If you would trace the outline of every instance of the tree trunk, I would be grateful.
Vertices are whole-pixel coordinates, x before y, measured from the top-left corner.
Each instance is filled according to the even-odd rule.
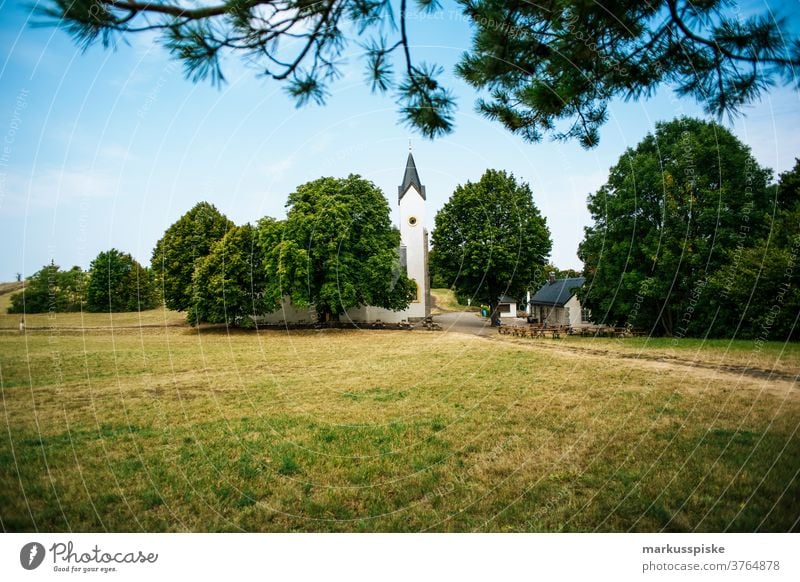
[[[490,312],[491,326],[495,326],[499,325],[500,320],[499,309],[499,305],[496,301],[495,303],[490,302]]]
[[[335,313],[329,305],[322,306],[317,306],[317,324],[326,324],[332,322],[340,322],[340,317],[338,313]]]
[[[660,320],[666,336],[671,338],[673,334],[672,315],[670,306],[666,306],[663,311]]]

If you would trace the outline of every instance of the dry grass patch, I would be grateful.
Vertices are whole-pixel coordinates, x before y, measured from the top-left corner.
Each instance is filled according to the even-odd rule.
[[[27,328],[31,330],[56,329],[63,331],[79,331],[95,329],[95,331],[110,331],[114,329],[121,331],[127,328],[137,328],[135,333],[140,333],[143,329],[152,328],[184,326],[186,319],[184,314],[161,308],[148,311],[120,313],[95,313],[83,312],[26,314],[24,317]],[[20,321],[23,316],[19,314],[8,314],[6,309],[11,302],[7,302],[6,308],[0,309],[0,330],[18,330]],[[6,295],[1,298],[10,296]]]
[[[797,528],[800,402],[783,394],[742,388],[735,378],[655,371],[628,357],[601,357],[552,341],[549,348],[442,333],[361,331],[214,333],[183,328],[150,328],[143,330],[0,334],[0,377],[5,435],[0,443],[0,514],[4,530],[144,531],[518,531],[789,530]]]
[[[767,342],[759,343],[754,340],[729,340],[719,339],[705,340],[680,338],[599,338],[567,336],[559,340],[518,338],[511,336],[498,336],[493,339],[512,343],[540,351],[560,352],[566,354],[572,353],[582,358],[623,359],[645,362],[658,362],[675,367],[671,369],[693,368],[693,374],[702,374],[704,369],[710,374],[723,373],[775,380],[796,381],[800,372],[800,344],[793,342]]]

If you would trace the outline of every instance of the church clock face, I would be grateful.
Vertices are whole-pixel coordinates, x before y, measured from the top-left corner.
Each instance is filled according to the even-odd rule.
[[[417,218],[414,216],[412,216],[408,218],[408,224],[411,226],[416,226],[417,222]]]

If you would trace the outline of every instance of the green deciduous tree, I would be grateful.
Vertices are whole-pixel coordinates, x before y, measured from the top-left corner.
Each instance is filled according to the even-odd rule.
[[[759,229],[760,234],[755,237],[742,236],[735,246],[727,251],[725,264],[711,278],[711,296],[714,304],[730,309],[734,316],[729,318],[728,329],[737,335],[763,341],[770,339],[781,340],[800,339],[800,210],[800,159],[792,170],[781,174],[774,196],[776,211],[769,232]]]
[[[610,172],[608,182],[588,199],[593,224],[585,229],[585,237],[579,249],[587,282],[580,295],[585,306],[591,308],[596,322],[650,329],[653,333],[680,336],[689,335],[732,333],[740,310],[735,304],[723,301],[708,283],[729,260],[729,255],[741,242],[747,247],[770,231],[774,206],[768,185],[772,171],[760,167],[746,146],[726,129],[716,124],[687,118],[657,124],[655,133],[647,136],[637,147],[626,151]]]
[[[400,269],[399,260],[400,233],[391,225],[388,203],[379,188],[355,174],[343,179],[323,178],[302,185],[289,196],[287,218],[284,222],[262,221],[262,240],[267,278],[266,301],[272,304],[287,296],[298,306],[315,306],[320,321],[336,319],[347,309],[369,304],[398,311],[407,307],[414,285]]]
[[[800,65],[800,45],[770,13],[744,18],[724,0],[618,0],[611,2],[576,0],[458,0],[458,5],[472,26],[472,49],[464,53],[456,72],[488,98],[478,101],[478,110],[533,142],[548,134],[560,138],[578,138],[585,147],[596,145],[609,101],[614,97],[635,98],[650,94],[660,85],[674,86],[679,94],[691,95],[714,113],[729,113],[758,98],[769,85],[782,77],[794,83],[793,67]],[[403,120],[430,138],[451,131],[455,104],[451,93],[436,80],[443,71],[439,65],[414,62],[407,24],[414,19],[413,11],[434,12],[442,9],[438,0],[224,0],[195,7],[180,0],[49,0],[43,12],[70,32],[84,46],[99,40],[108,47],[117,35],[156,30],[162,44],[183,63],[187,77],[222,82],[221,57],[227,52],[240,53],[251,62],[257,62],[265,76],[287,83],[287,90],[299,103],[324,102],[330,84],[337,79],[348,43],[355,39],[363,47],[367,81],[375,91],[394,93]]]
[[[81,311],[84,300],[86,275],[79,266],[75,266],[67,271],[62,271],[58,265],[51,261],[50,265],[47,265],[27,279],[23,291],[12,295],[10,299],[11,303],[8,309],[8,313],[29,313],[64,312]]]
[[[234,224],[209,203],[201,201],[166,230],[162,238],[157,243],[152,254],[151,265],[155,273],[167,307],[177,311],[187,311],[192,304],[194,294],[192,285],[193,275],[197,262],[209,254],[214,243],[221,239]]]
[[[478,182],[458,186],[450,199],[437,214],[432,239],[433,250],[431,260],[436,273],[454,288],[459,297],[471,297],[474,303],[483,303],[491,306],[494,318],[500,295],[507,294],[520,299],[527,289],[535,288],[538,276],[542,273],[552,246],[550,235],[546,222],[535,205],[529,186],[503,171],[487,170]]]
[[[131,255],[113,248],[108,251],[101,252],[91,263],[86,291],[87,310],[95,312],[125,312],[152,309],[158,306],[159,300],[155,278],[152,271],[141,266]]]
[[[273,311],[279,308],[283,300],[288,297],[299,305],[309,305],[308,294],[298,291],[291,291],[301,282],[308,280],[309,259],[308,254],[302,246],[302,241],[293,240],[285,235],[286,221],[279,221],[269,217],[265,217],[259,221],[259,237],[263,255],[263,262],[267,283],[264,294],[264,302],[267,309]]]
[[[578,277],[582,276],[582,273],[573,269],[561,269],[549,262],[540,272],[538,272],[535,281],[539,287],[548,282],[550,273],[553,273],[557,279]]]
[[[274,304],[266,306],[264,300],[266,277],[263,261],[263,253],[257,229],[249,224],[231,228],[224,237],[214,244],[209,255],[198,262],[194,274],[194,302],[189,312],[189,320],[193,325],[201,322],[218,323],[247,327],[253,325],[255,316],[262,315],[274,309]]]

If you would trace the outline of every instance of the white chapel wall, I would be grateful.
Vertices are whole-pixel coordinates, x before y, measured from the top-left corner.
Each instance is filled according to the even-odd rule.
[[[426,301],[428,296],[426,259],[427,255],[425,229],[426,225],[425,206],[425,201],[413,185],[406,192],[400,202],[400,230],[402,242],[407,247],[407,276],[416,281],[418,289],[417,298],[404,312],[406,318],[425,318],[428,312]]]

